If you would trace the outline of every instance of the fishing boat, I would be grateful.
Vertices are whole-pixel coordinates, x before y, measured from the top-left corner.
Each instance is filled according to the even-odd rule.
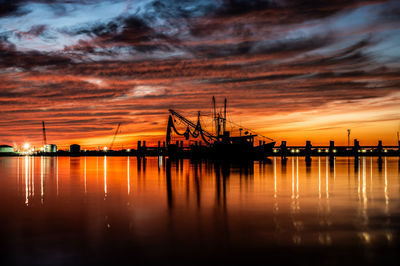
[[[259,146],[255,146],[255,138],[259,135],[250,130],[239,127],[239,135],[233,135],[227,128],[227,100],[225,97],[223,112],[217,112],[215,101],[215,97],[213,97],[213,108],[212,117],[214,128],[214,134],[202,127],[201,120],[201,114],[198,110],[196,123],[187,118],[173,109],[169,109],[169,115],[166,135],[167,153],[168,156],[178,158],[182,157],[199,158],[219,160],[260,160],[265,159],[272,152],[275,142],[270,138],[263,136],[261,138],[269,140],[268,142],[259,140]],[[187,150],[183,146],[183,141],[171,142],[172,133],[184,137],[187,141],[191,138],[202,140],[198,141],[194,141]],[[179,131],[175,125],[178,120],[186,129],[183,133]]]

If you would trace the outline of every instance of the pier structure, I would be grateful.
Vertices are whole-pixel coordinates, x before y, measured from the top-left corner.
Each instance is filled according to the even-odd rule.
[[[382,157],[385,156],[400,156],[400,140],[397,145],[384,146],[380,139],[376,145],[361,145],[357,139],[353,139],[353,146],[337,146],[333,140],[329,140],[329,145],[313,145],[311,141],[307,140],[304,145],[287,145],[287,141],[283,140],[279,146],[279,144],[272,148],[271,152],[266,154],[267,157],[276,156],[284,158],[292,156],[303,156],[309,161],[311,157],[320,156],[327,156],[331,159],[338,156],[349,156],[353,157],[368,156]],[[58,150],[57,152],[47,153],[40,151],[35,152],[30,155],[49,156],[66,156],[70,155],[77,156],[100,156],[104,155],[111,156],[123,156],[125,155],[141,157],[154,156],[168,156],[167,152],[168,148],[165,141],[158,141],[149,147],[145,140],[138,140],[136,149],[132,148],[128,149],[114,150],[81,150],[79,145],[75,144],[71,145],[69,150]],[[202,141],[189,141],[185,142],[181,140],[176,140],[173,145],[179,157],[186,158],[203,158],[197,155],[207,152],[208,146],[203,145]],[[11,155],[26,155],[15,152],[6,154]],[[265,145],[265,141],[256,143],[260,146]],[[257,148],[257,144],[253,147]]]
[[[273,148],[273,154],[276,156],[280,156],[284,157],[289,156],[303,156],[307,157],[316,156],[327,156],[331,157],[340,156],[352,156],[356,157],[363,156],[376,156],[380,157],[385,156],[400,156],[400,140],[397,146],[383,146],[382,142],[383,141],[379,140],[376,146],[372,145],[360,145],[360,142],[355,138],[353,146],[336,146],[334,141],[332,139],[329,143],[329,145],[325,145],[313,146],[310,141],[306,141],[305,146],[287,146],[286,141],[282,141],[281,145]]]

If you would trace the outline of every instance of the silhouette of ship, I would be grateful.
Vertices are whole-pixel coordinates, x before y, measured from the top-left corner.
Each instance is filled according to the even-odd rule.
[[[203,128],[200,121],[201,114],[199,110],[197,114],[197,122],[195,123],[174,110],[169,109],[170,114],[168,119],[168,123],[166,135],[167,155],[171,158],[202,158],[220,160],[261,160],[266,159],[267,155],[271,154],[275,143],[272,139],[262,136],[264,138],[270,140],[270,142],[260,141],[258,146],[255,146],[254,140],[258,135],[248,132],[252,130],[246,130],[242,136],[243,128],[239,128],[240,136],[233,136],[230,131],[226,131],[227,117],[227,101],[225,97],[223,113],[216,112],[215,97],[212,97],[213,107],[212,117],[215,133],[212,133]],[[183,146],[183,141],[172,143],[171,138],[172,132],[183,137],[187,140],[191,137],[196,139],[200,137],[201,141],[194,141],[187,150]],[[187,128],[183,133],[178,131],[175,125],[176,119]],[[201,145],[203,140],[206,145]]]

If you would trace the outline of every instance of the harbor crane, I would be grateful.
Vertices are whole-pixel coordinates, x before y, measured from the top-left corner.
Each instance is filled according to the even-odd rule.
[[[111,143],[109,147],[109,150],[112,150],[113,145],[115,140],[120,128],[121,124],[121,122],[119,122],[116,130]]]
[[[45,127],[45,123],[46,122],[42,121],[42,125],[43,137],[43,146],[44,150],[47,144],[46,132]]]

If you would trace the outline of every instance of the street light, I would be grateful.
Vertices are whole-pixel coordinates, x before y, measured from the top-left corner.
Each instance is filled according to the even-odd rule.
[[[350,146],[350,136],[351,130],[349,129],[347,129],[348,135],[348,146]]]

